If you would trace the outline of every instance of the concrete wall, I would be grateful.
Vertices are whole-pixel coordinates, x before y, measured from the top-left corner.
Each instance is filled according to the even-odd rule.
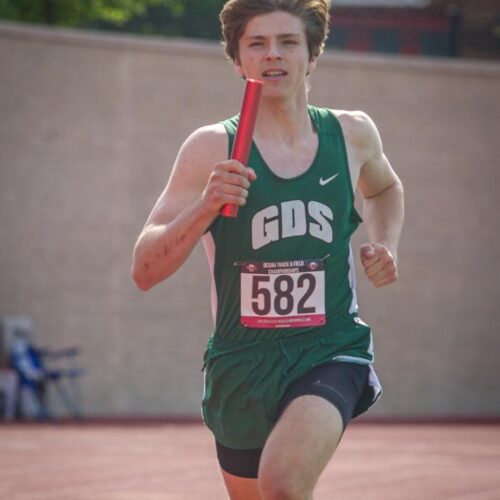
[[[92,415],[198,415],[202,387],[201,356],[211,330],[207,265],[199,247],[176,276],[146,294],[135,289],[129,276],[131,250],[138,232],[167,179],[179,145],[192,130],[237,112],[243,87],[217,45],[44,30],[5,24],[0,25],[0,315],[26,314],[34,318],[39,342],[53,347],[74,344],[83,347],[82,362],[89,371],[82,382],[85,412]],[[371,415],[388,416],[488,416],[500,414],[498,354],[500,350],[498,292],[499,247],[498,224],[498,124],[500,120],[500,65],[326,54],[312,80],[311,102],[318,105],[367,111],[378,124],[388,155],[406,186],[407,218],[400,251],[401,279],[391,288],[375,291],[359,275],[359,293],[364,318],[375,328],[378,373],[385,385],[385,396]],[[365,238],[362,229],[355,239],[356,246]]]

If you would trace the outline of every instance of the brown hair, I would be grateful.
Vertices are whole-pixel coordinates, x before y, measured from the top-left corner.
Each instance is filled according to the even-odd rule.
[[[239,56],[238,45],[241,37],[249,20],[256,16],[277,11],[283,11],[296,16],[300,18],[304,24],[310,60],[316,58],[323,52],[325,41],[328,35],[329,27],[329,14],[330,0],[229,0],[225,4],[220,14],[220,18],[226,55],[234,61],[238,62]]]

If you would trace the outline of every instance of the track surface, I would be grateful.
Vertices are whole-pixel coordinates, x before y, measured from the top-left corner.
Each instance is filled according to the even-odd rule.
[[[215,500],[227,498],[218,470],[210,434],[202,424],[147,424],[122,425],[81,423],[60,425],[0,425],[0,500]],[[322,476],[316,490],[315,500],[500,500],[500,425],[469,425],[447,424],[429,425],[354,423],[347,431],[337,452]]]

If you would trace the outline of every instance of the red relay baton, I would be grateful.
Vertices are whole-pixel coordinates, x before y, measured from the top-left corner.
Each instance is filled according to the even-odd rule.
[[[263,82],[257,80],[247,79],[238,125],[230,158],[236,160],[245,165],[247,164],[250,152],[257,113]],[[237,217],[238,211],[238,205],[226,204],[220,210],[221,215],[227,217]]]

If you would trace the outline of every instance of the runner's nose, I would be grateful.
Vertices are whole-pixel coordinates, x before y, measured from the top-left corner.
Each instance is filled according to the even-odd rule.
[[[279,60],[282,58],[278,45],[275,41],[274,41],[270,43],[268,51],[266,55],[266,59],[269,60]]]

